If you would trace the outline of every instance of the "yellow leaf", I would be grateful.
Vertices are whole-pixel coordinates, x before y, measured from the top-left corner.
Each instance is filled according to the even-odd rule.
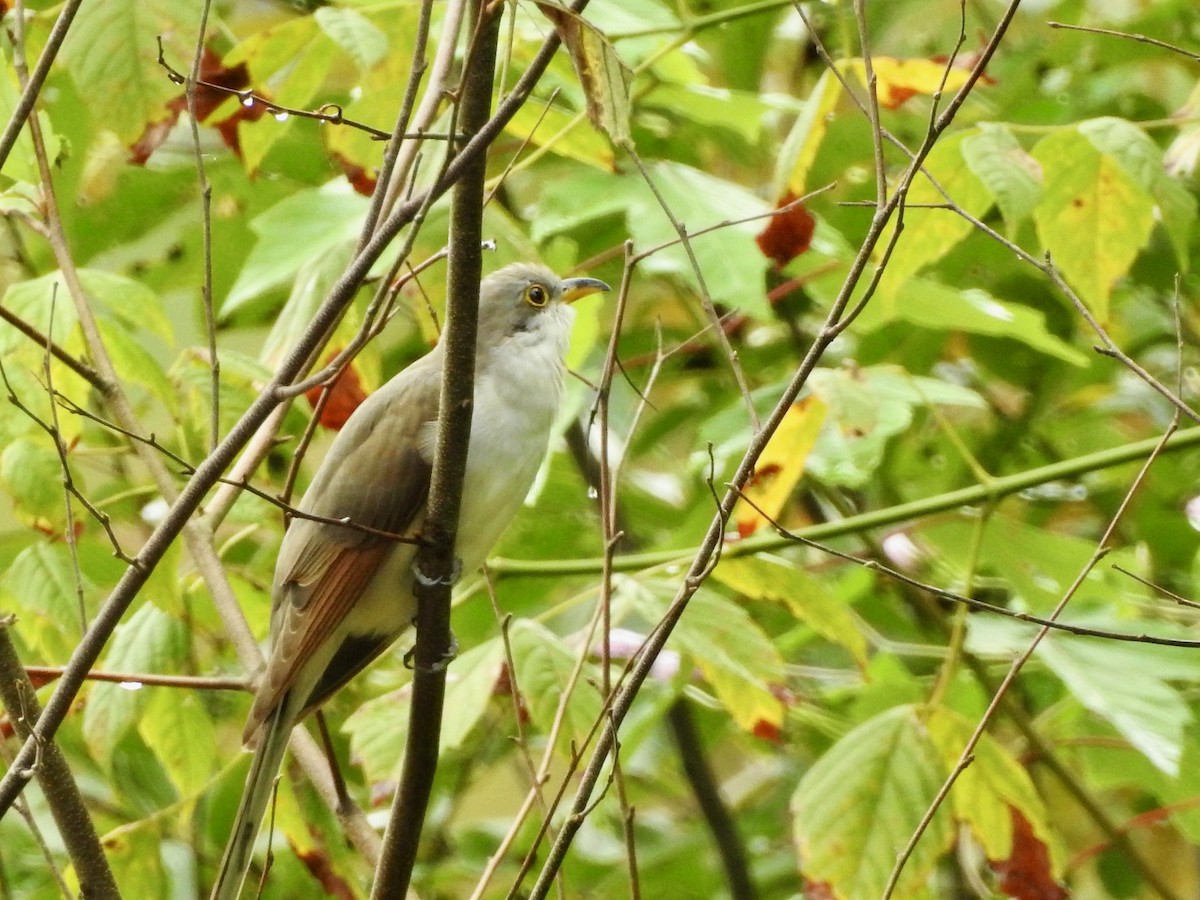
[[[769,520],[776,520],[804,471],[806,462],[823,424],[827,408],[819,397],[813,395],[796,402],[789,410],[759,459],[754,478],[745,491],[746,498],[749,502],[742,505],[736,521],[739,534],[746,538]]]
[[[932,95],[940,90],[951,93],[958,90],[966,81],[969,74],[969,70],[953,67],[948,69],[947,63],[924,58],[902,59],[887,57],[874,57],[872,63],[876,84],[876,91],[880,105],[889,109],[897,108],[915,94]],[[858,58],[844,61],[838,65],[843,74],[855,76],[865,84],[865,67],[862,59]]]
[[[830,117],[842,93],[841,82],[829,71],[825,71],[817,82],[786,139],[780,154],[780,162],[775,181],[774,197],[777,201],[788,193],[798,197],[805,193],[808,175],[827,130]]]

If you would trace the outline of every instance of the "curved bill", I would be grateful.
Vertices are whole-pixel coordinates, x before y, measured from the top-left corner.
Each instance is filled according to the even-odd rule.
[[[600,292],[607,292],[611,290],[610,286],[606,283],[595,278],[577,277],[562,280],[562,289],[561,300],[565,303],[572,303],[581,298]]]

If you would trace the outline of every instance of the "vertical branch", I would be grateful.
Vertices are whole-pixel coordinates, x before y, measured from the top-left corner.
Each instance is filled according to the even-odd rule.
[[[91,898],[120,898],[119,893],[92,821],[62,752],[54,742],[40,745],[40,758],[37,765],[37,777],[80,882],[81,896]],[[41,713],[34,688],[24,670],[9,636],[9,628],[15,617],[0,617],[0,698],[19,737],[26,739],[32,734],[32,725]]]
[[[446,327],[441,338],[444,353],[436,450],[423,533],[425,540],[416,556],[414,588],[418,602],[416,643],[414,651],[412,702],[404,765],[384,840],[383,851],[372,892],[373,899],[403,896],[410,881],[437,765],[445,686],[445,668],[453,651],[450,624],[450,593],[456,566],[454,552],[471,424],[479,287],[481,278],[482,209],[487,157],[480,153],[464,170],[452,197]],[[465,134],[474,135],[487,123],[491,103],[501,6],[489,11],[474,0],[469,11],[475,29],[466,57],[458,119]]]
[[[854,12],[859,34],[859,40],[863,63],[866,92],[866,111],[871,129],[876,181],[876,207],[882,207],[887,201],[886,165],[883,154],[883,140],[880,122],[876,79],[870,47],[866,12],[864,0],[854,0]]]
[[[734,820],[720,795],[714,774],[704,753],[699,734],[686,700],[680,696],[672,705],[668,713],[668,722],[678,750],[683,770],[715,841],[725,872],[728,889],[733,900],[753,900],[757,895],[749,870],[744,848],[739,837]]]

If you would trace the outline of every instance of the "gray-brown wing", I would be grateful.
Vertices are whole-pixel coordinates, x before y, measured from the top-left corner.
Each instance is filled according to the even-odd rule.
[[[340,432],[298,509],[328,518],[348,518],[352,522],[394,534],[407,534],[421,516],[427,496],[431,466],[421,435],[437,417],[438,368],[424,358],[368,398]],[[330,640],[391,549],[393,541],[357,529],[295,517],[281,546],[273,587],[270,654],[246,728],[248,738],[290,690],[318,649]],[[332,682],[323,672],[305,672],[304,683]],[[332,679],[339,684],[362,665]]]

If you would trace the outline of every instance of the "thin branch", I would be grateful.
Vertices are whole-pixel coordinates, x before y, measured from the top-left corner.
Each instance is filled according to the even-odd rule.
[[[185,91],[196,171],[201,197],[201,215],[203,279],[201,290],[209,352],[210,378],[210,432],[209,451],[219,442],[220,405],[220,364],[216,336],[217,329],[213,295],[211,199],[213,190],[207,176],[201,145],[196,97],[196,89],[200,82],[200,73],[205,47],[205,41],[212,0],[205,0],[201,12],[191,70],[187,80]],[[160,38],[159,45],[159,57],[161,62],[163,53]]]
[[[1069,24],[1056,21],[1049,21],[1045,24],[1052,29],[1076,31],[1120,38],[1150,45],[1184,56],[1196,62],[1200,62],[1200,54],[1188,50],[1173,44],[1138,33],[1132,33],[1096,27]]]
[[[334,103],[324,104],[315,110],[287,106],[276,102],[250,89],[238,89],[185,75],[166,62],[163,42],[159,38],[157,62],[166,72],[169,79],[176,84],[183,85],[191,84],[218,93],[237,98],[242,106],[247,108],[260,107],[271,116],[302,118],[333,126],[345,126],[362,131],[379,141],[389,140],[393,134],[371,125],[345,117],[341,105]],[[400,133],[401,138],[450,140],[453,135],[446,133],[421,132],[417,133]]]
[[[1009,619],[1082,637],[1089,637],[1119,642],[1137,643],[1184,648],[1200,648],[1200,640],[1165,637],[1145,634],[1134,634],[1071,624],[1022,612],[980,600],[965,593],[956,592],[921,581],[871,558],[862,558],[800,535],[781,526],[747,494],[741,491],[741,499],[757,511],[781,537],[825,554],[879,573],[907,586],[928,594],[934,599],[953,603],[967,609],[990,613]],[[973,557],[978,551],[982,533],[977,528],[971,549]],[[949,658],[953,660],[953,647]]]
[[[11,325],[35,343],[44,348],[48,348],[49,353],[86,381],[95,389],[100,390],[103,383],[99,376],[93,368],[70,354],[37,329],[6,308],[0,305],[0,319]]]
[[[1144,460],[1159,444],[1159,438],[1150,438],[993,479],[990,483],[974,485],[926,498],[796,529],[790,539],[767,533],[728,543],[722,552],[730,559],[784,548],[794,537],[818,541],[882,527],[892,526],[923,517],[1005,497],[1042,484],[1074,479],[1089,473]],[[553,577],[597,573],[603,571],[603,557],[566,560],[520,560],[494,558],[488,561],[492,574],[502,577],[508,575]],[[614,571],[625,572],[679,564],[696,555],[700,548],[680,548],[617,556],[612,563]],[[1179,431],[1171,436],[1161,453],[1172,453],[1200,446],[1199,427]]]
[[[65,39],[74,18],[82,4],[82,0],[67,0],[48,36],[44,48],[27,81],[22,88],[22,93],[0,137],[0,170],[4,166],[19,136],[21,130],[33,110],[52,65]]]
[[[93,670],[86,674],[87,680],[132,685],[173,687],[194,690],[250,691],[254,688],[245,678],[235,677],[167,675],[150,673],[134,673]],[[66,667],[53,666],[25,665],[24,670],[32,680],[36,680],[39,686],[61,678]]]

